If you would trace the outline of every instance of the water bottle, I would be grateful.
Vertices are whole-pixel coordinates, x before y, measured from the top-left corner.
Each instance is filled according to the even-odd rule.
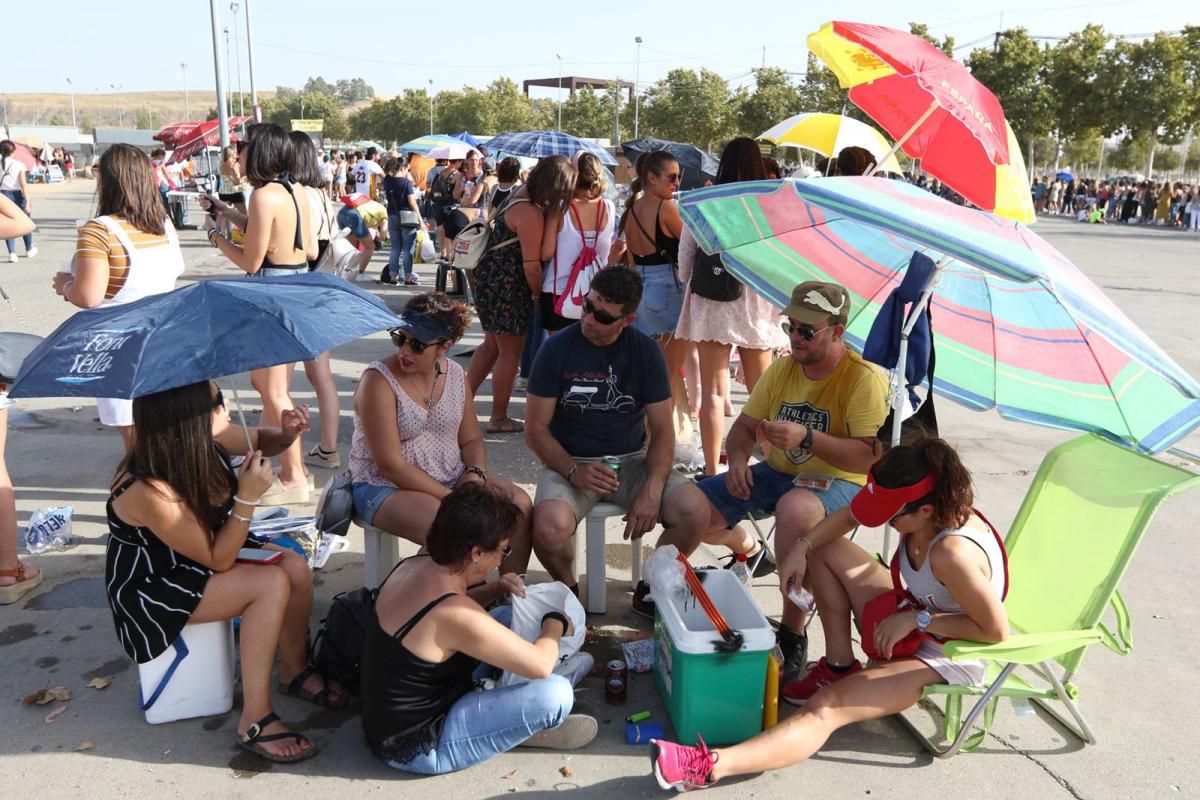
[[[735,554],[735,562],[730,569],[742,584],[750,588],[752,580],[752,576],[747,563],[747,556],[742,553]]]

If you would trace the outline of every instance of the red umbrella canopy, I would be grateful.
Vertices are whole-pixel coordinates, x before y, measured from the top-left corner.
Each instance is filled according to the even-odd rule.
[[[192,138],[204,123],[199,121],[186,121],[172,124],[165,127],[152,137],[164,143],[167,147],[172,148],[180,143],[185,142]]]
[[[168,163],[178,163],[204,151],[208,146],[217,146],[220,142],[219,121],[214,119],[203,122],[187,141],[177,145]],[[238,136],[231,131],[250,119],[246,116],[235,116],[230,118],[228,122],[231,133],[231,141],[236,141]]]
[[[13,142],[15,149],[12,157],[24,164],[27,170],[32,170],[37,168],[39,164],[38,158],[28,146],[18,142]]]

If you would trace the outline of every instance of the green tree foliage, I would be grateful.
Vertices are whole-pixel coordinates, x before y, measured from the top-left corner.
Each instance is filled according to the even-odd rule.
[[[335,93],[342,102],[347,105],[375,97],[375,90],[361,78],[340,79],[335,82]]]
[[[264,120],[278,124],[286,129],[290,129],[290,120],[295,119],[315,119],[319,118],[324,120],[324,137],[336,140],[344,140],[349,134],[349,126],[337,97],[332,94],[305,92],[292,95],[275,96],[262,103]]]
[[[698,72],[686,69],[675,69],[647,90],[641,106],[640,134],[653,135],[665,139],[692,143],[704,149],[718,148],[736,132],[738,127],[737,109],[732,102],[732,95],[724,79],[719,75],[704,68]]]
[[[815,55],[808,53],[805,78],[798,89],[800,108],[802,112],[844,114],[863,121],[868,121],[868,117],[850,102],[846,90],[841,87],[835,73],[823,65]]]
[[[404,143],[429,132],[429,94],[424,89],[418,90],[408,89],[402,94],[387,100],[375,99],[369,106],[350,115],[349,124],[352,137],[360,139],[370,139],[386,142]]]
[[[1159,141],[1178,142],[1184,133],[1195,105],[1194,88],[1188,81],[1188,56],[1183,38],[1159,32],[1152,38],[1139,42],[1121,41],[1117,47],[1120,66],[1126,77],[1119,96],[1119,110],[1129,133],[1146,141],[1148,149],[1145,170],[1147,176],[1153,173],[1155,152]]]
[[[927,41],[944,52],[948,56],[953,57],[955,39],[951,36],[945,36],[940,41],[929,33],[929,28],[927,24],[911,22],[909,24],[910,33]]]
[[[304,94],[320,94],[336,96],[336,88],[319,75],[315,77],[309,77],[301,91]]]
[[[1026,147],[1032,138],[1046,134],[1055,128],[1051,112],[1052,95],[1045,81],[1045,52],[1029,35],[1023,27],[1000,32],[994,47],[977,49],[971,52],[966,63],[974,76],[997,96],[1019,141]]]
[[[1104,135],[1113,135],[1120,130],[1123,120],[1118,105],[1123,70],[1111,49],[1112,38],[1100,25],[1088,25],[1084,29],[1070,34],[1047,52],[1045,81],[1050,93],[1053,126],[1064,140],[1073,140],[1097,130]]]
[[[737,105],[738,111],[737,117],[739,130],[747,135],[756,137],[775,124],[806,109],[802,105],[801,91],[789,78],[784,70],[777,68],[754,69],[755,87],[753,92],[743,91],[739,93]]]
[[[94,134],[95,128],[95,124],[92,118],[89,115],[85,115],[79,118],[79,131],[84,134],[89,135]]]
[[[614,114],[611,93],[598,94],[590,87],[584,87],[562,104],[562,129],[567,133],[586,138],[605,138],[613,136]],[[558,109],[554,110],[556,122]]]

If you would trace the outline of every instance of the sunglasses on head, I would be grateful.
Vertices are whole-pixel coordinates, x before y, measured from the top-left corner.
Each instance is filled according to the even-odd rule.
[[[832,327],[832,325],[827,325],[817,329],[807,325],[794,324],[789,321],[784,321],[781,326],[784,332],[790,335],[796,335],[807,342],[813,341],[818,334]]]
[[[407,345],[413,354],[420,355],[429,347],[437,343],[428,343],[422,342],[413,337],[398,330],[389,331],[394,346],[399,349]]]
[[[610,325],[618,321],[626,316],[625,314],[614,316],[597,308],[588,298],[583,299],[582,309],[584,314],[589,314],[599,323],[603,325]]]
[[[212,409],[220,408],[225,406],[225,401],[222,390],[219,387],[212,401]]]

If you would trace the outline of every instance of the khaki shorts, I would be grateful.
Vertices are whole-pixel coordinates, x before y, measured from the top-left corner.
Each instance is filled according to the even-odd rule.
[[[627,510],[644,484],[646,468],[646,455],[644,451],[617,456],[621,461],[621,467],[618,473],[620,486],[616,492],[610,495],[601,495],[593,491],[577,489],[563,475],[544,467],[538,476],[534,506],[550,500],[560,500],[571,508],[577,525],[598,502],[610,502]],[[663,507],[671,493],[681,486],[692,483],[691,479],[671,468],[668,474],[662,498]],[[581,464],[598,462],[600,458],[581,458],[576,460]]]

